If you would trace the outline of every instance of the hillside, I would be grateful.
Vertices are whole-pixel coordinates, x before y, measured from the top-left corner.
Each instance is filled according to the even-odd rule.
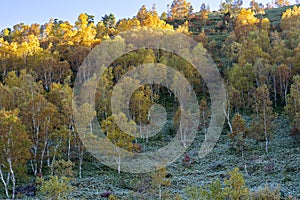
[[[29,25],[21,23],[1,31],[0,38],[0,198],[15,199],[181,199],[246,199],[289,200],[300,199],[300,16],[300,5],[257,10],[243,9],[240,1],[224,3],[222,11],[211,12],[203,7],[200,12],[193,12],[187,0],[174,0],[169,11],[159,16],[154,6],[149,10],[143,5],[134,18],[116,20],[114,14],[104,15],[98,23],[92,14],[80,13],[75,23],[53,18],[44,24],[33,23]],[[208,155],[203,158],[198,157],[203,142]],[[216,142],[211,152],[209,147]]]

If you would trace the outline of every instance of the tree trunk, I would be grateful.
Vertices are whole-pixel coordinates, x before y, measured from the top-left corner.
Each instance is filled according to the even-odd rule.
[[[46,152],[47,158],[47,166],[50,167],[51,167],[50,157],[50,153],[48,145],[47,148]]]
[[[92,120],[89,124],[90,129],[90,133],[94,132],[93,131]]]
[[[42,173],[43,163],[45,162],[43,162],[46,150],[48,145],[47,144],[47,139],[44,144],[44,147],[41,153],[40,161],[39,172],[40,173]]]
[[[232,127],[230,120],[230,103],[228,99],[228,94],[226,94],[226,99],[227,97],[226,102],[227,102],[226,104],[228,105],[224,105],[225,103],[223,104],[223,108],[224,114],[227,120],[227,121],[230,131],[231,134],[233,132]]]
[[[0,177],[3,183],[5,191],[6,196],[9,200],[9,198],[8,186],[5,180],[4,179],[3,173],[0,165]]]
[[[9,167],[11,175],[12,185],[12,199],[14,199],[15,195],[16,181],[12,165],[11,159],[9,159],[11,158],[7,159],[8,164],[9,162]]]
[[[159,184],[159,200],[163,199],[162,198],[162,193],[161,184]]]
[[[274,90],[273,88],[274,92],[274,103],[276,109],[277,106],[277,97],[276,84],[276,75],[273,75],[273,80]]]
[[[118,156],[118,173],[119,175],[121,171],[120,167],[121,168],[120,164],[121,166],[121,156]]]
[[[247,165],[244,158],[244,151],[242,146],[242,152],[241,150],[242,158],[242,159],[244,163],[245,172],[248,176],[249,174],[248,175]]]
[[[180,123],[179,128],[181,140],[184,147],[184,148],[188,148],[186,146],[185,136],[186,132],[186,128],[185,130],[182,130],[181,120]]]
[[[268,144],[267,129],[266,114],[266,106],[264,101],[263,115],[264,117],[264,127],[265,141],[265,146],[266,144],[265,148],[267,154],[268,152]]]
[[[284,88],[284,94],[285,102],[285,106],[287,106],[287,96],[288,88],[288,84],[286,84]]]
[[[84,148],[80,146],[82,145],[80,145],[78,146],[79,152],[78,156],[79,154],[79,178],[82,178],[82,170],[83,156],[83,149],[80,148]]]
[[[53,169],[56,158],[57,152],[57,150],[60,145],[60,143],[55,146],[55,147],[53,156],[50,167],[51,169],[51,174],[54,175],[53,172],[54,174],[54,169]]]
[[[68,138],[68,146],[67,155],[67,159],[70,160],[71,144],[71,131],[69,131]]]

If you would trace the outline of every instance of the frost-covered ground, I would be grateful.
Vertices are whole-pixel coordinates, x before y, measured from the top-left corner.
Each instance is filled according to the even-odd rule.
[[[209,155],[202,159],[198,159],[197,155],[204,137],[203,135],[199,134],[189,149],[188,154],[195,162],[189,166],[183,164],[182,160],[183,156],[170,166],[166,170],[172,175],[171,186],[166,187],[170,193],[178,193],[184,198],[184,189],[190,186],[200,186],[209,183],[215,179],[222,179],[225,175],[235,167],[239,167],[244,176],[247,187],[253,190],[263,187],[267,185],[271,188],[275,188],[280,187],[280,191],[283,197],[290,194],[300,199],[300,145],[295,143],[289,135],[288,125],[286,120],[278,120],[277,127],[275,131],[274,139],[269,144],[269,152],[267,155],[264,150],[264,143],[257,143],[252,140],[246,140],[249,148],[245,153],[244,160],[231,149],[229,141],[226,134],[222,134],[217,144],[214,149]],[[75,180],[72,184],[79,189],[71,193],[71,197],[78,199],[101,199],[100,194],[109,189],[113,191],[114,195],[121,199],[128,199],[132,194],[143,190],[143,183],[149,183],[148,179],[149,175],[139,174],[141,175],[124,173],[119,174],[114,170],[110,169],[91,159],[84,166],[84,178]],[[158,136],[162,145],[170,139],[170,136]],[[154,140],[147,145],[147,149],[154,150],[153,144],[157,145],[160,141]]]

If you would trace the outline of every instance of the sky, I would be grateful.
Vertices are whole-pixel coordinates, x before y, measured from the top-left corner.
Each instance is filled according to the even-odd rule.
[[[156,8],[159,14],[167,10],[167,4],[171,4],[172,0],[99,0],[28,0],[10,0],[1,2],[0,23],[0,30],[4,29],[8,27],[12,28],[16,24],[21,23],[29,24],[36,23],[43,24],[48,22],[51,18],[55,19],[55,18],[74,23],[80,13],[86,13],[95,16],[95,22],[100,21],[102,16],[106,14],[113,13],[116,17],[118,19],[134,17],[143,4],[149,9],[151,8],[153,4],[156,4]],[[202,3],[209,3],[211,10],[219,10],[220,0],[188,0],[193,6],[195,11],[199,11],[200,7]],[[248,7],[250,0],[244,0],[243,7]],[[255,0],[264,4],[272,0]],[[289,1],[293,4],[295,0]]]

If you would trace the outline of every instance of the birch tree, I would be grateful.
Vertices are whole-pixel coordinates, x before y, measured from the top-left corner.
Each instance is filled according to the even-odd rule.
[[[19,110],[10,111],[0,110],[0,171],[0,179],[4,187],[6,197],[14,199],[15,197],[15,193],[17,178],[24,175],[26,171],[26,162],[30,157],[30,153],[29,149],[31,145],[31,143],[25,130],[25,128],[18,117]]]

